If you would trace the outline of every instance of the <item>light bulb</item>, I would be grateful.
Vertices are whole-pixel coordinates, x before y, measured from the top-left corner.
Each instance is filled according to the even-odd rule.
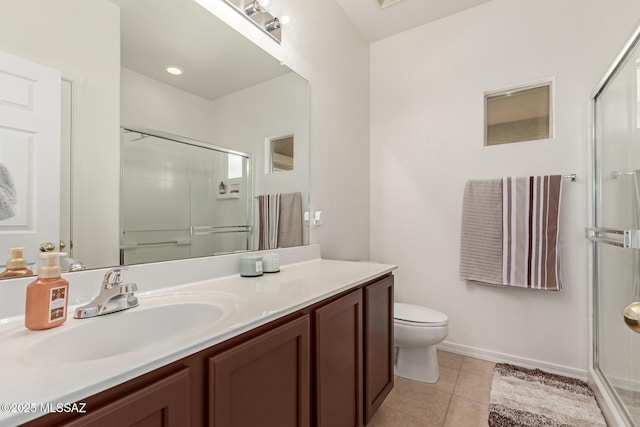
[[[180,75],[184,72],[183,71],[180,67],[175,66],[171,65],[173,66],[167,66],[166,69],[167,72],[173,75]]]
[[[278,18],[281,25],[282,26],[284,26],[290,23],[290,17],[287,15],[283,15]]]

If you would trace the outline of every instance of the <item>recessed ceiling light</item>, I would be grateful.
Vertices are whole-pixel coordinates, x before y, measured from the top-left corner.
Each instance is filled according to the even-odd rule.
[[[180,75],[184,72],[183,71],[180,67],[174,66],[167,66],[166,69],[167,72],[173,75]]]

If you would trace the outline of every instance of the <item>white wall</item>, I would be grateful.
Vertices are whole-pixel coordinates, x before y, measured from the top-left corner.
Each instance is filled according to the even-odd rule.
[[[121,73],[120,89],[121,97],[121,119],[123,124],[135,127],[141,127],[206,142],[212,143],[213,128],[211,123],[212,109],[211,102],[205,99],[178,89],[131,70],[123,67]]]
[[[587,303],[586,242],[583,231],[587,220],[586,186],[589,96],[633,30],[640,14],[640,3],[631,0],[599,1],[593,0],[533,1],[494,0],[472,9],[383,40],[371,45],[371,259],[398,264],[396,300],[426,305],[450,315],[450,331],[446,343],[460,350],[497,357],[505,356],[534,361],[581,375],[587,370]],[[564,226],[562,241],[565,291],[558,293],[467,284],[458,279],[460,227],[463,188],[466,180],[515,175],[555,174],[578,174],[578,182],[565,181],[562,219]],[[550,77],[555,80],[555,139],[483,147],[483,92]]]
[[[119,8],[105,0],[64,0],[53,2],[46,0],[24,0],[19,2],[2,0],[0,7],[5,13],[0,13],[0,50],[61,70],[63,78],[74,80],[73,159],[83,159],[74,163],[73,178],[73,198],[74,208],[73,243],[84,264],[97,266],[118,264],[118,240],[119,120],[119,93],[116,89],[119,83],[120,61]]]

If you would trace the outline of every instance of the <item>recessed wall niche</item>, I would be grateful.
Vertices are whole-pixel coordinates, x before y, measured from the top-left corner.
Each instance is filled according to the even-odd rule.
[[[539,83],[518,86],[510,89],[485,93],[485,146],[553,138],[553,103],[552,80]]]
[[[289,171],[293,170],[294,166],[294,136],[292,135],[282,137],[267,139],[266,143],[267,155],[267,168],[266,173]]]

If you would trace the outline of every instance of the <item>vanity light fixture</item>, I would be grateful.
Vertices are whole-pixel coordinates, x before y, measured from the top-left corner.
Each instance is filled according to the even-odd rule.
[[[381,8],[385,8],[389,6],[393,5],[401,1],[402,0],[378,0],[379,3]]]
[[[228,5],[232,7],[254,25],[278,43],[280,43],[282,35],[282,26],[286,23],[281,19],[284,17],[276,17],[276,13],[272,11],[275,0],[224,0]],[[214,0],[194,0],[200,4]]]
[[[171,74],[174,75],[181,75],[183,72],[183,70],[179,67],[172,65],[166,67],[166,71]]]
[[[261,3],[257,0],[255,0],[251,2],[243,9],[243,11],[246,16],[250,16],[254,15],[254,14],[262,11],[261,7]]]
[[[264,28],[266,32],[272,33],[271,32],[281,28],[281,24],[279,19],[275,16],[274,18],[268,21],[264,24]]]

